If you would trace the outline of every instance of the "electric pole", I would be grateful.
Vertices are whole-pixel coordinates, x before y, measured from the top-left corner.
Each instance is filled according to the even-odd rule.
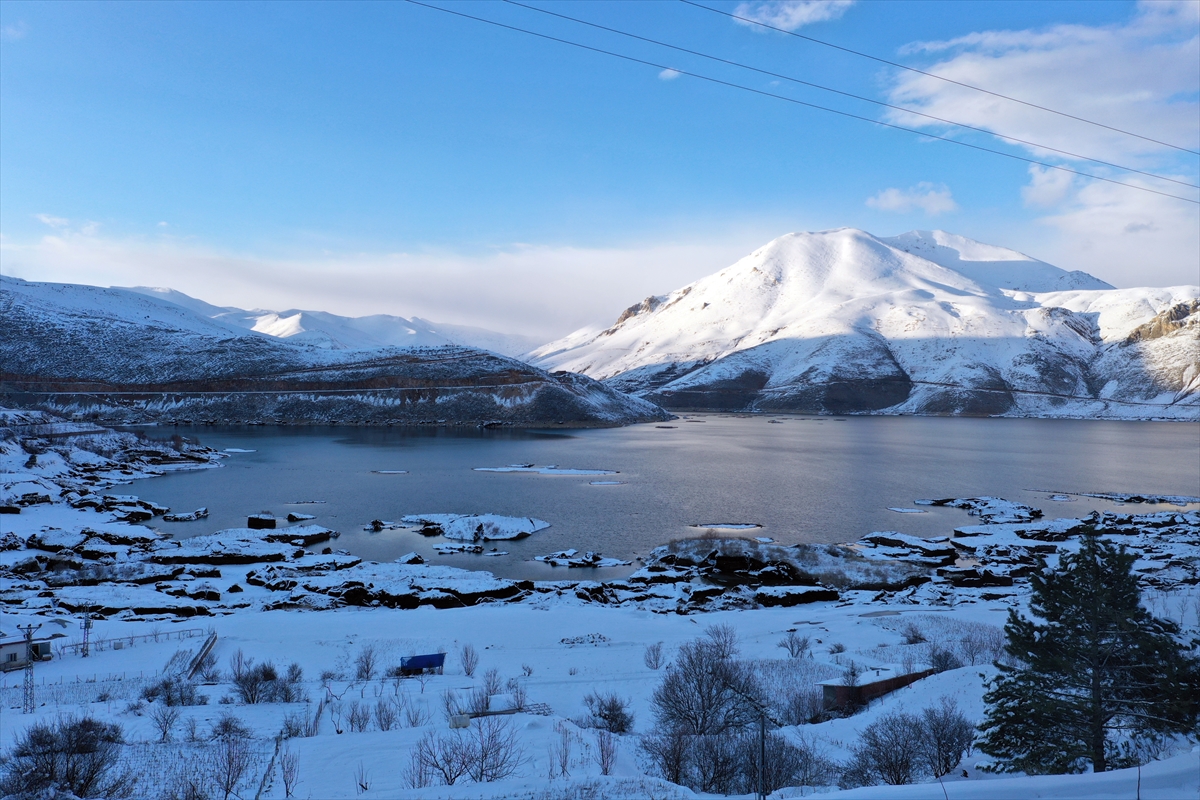
[[[83,619],[80,625],[82,632],[82,640],[81,651],[82,657],[89,657],[90,651],[90,643],[89,645],[90,631],[93,626],[93,621],[88,607],[84,606]]]
[[[34,657],[33,635],[36,630],[40,629],[41,625],[30,625],[23,626],[19,625],[16,628],[24,633],[26,644],[26,663],[24,673],[23,713],[28,714],[34,712],[34,673],[33,669]]]

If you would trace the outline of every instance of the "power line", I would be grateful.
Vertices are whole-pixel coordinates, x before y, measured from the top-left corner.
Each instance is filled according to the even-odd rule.
[[[603,25],[512,0],[503,0],[508,4],[670,49],[825,91],[965,129],[998,137],[1005,140],[1046,150],[1082,160],[1178,184],[1191,188],[1200,188],[1200,185],[1094,158],[955,121],[797,78],[704,53]]]
[[[1179,146],[1057,110],[932,73],[829,42],[774,26],[749,18],[704,5],[693,0],[679,0],[679,2],[741,21],[750,24],[756,25],[824,46],[939,80],[1047,112],[1150,142],[1194,155],[1200,155],[1200,151]]]
[[[934,140],[941,141],[1027,163],[1166,197],[1200,205],[1200,201],[1118,180],[1101,176],[1038,160],[898,125],[792,98],[763,90],[638,58],[515,26],[414,0],[405,0],[410,4],[543,39],[663,70],[667,70],[715,84],[737,89],[880,126],[898,130]]]

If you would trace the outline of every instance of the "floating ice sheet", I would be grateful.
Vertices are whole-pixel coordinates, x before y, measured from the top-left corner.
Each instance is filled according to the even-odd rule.
[[[517,464],[491,468],[474,468],[474,471],[501,473],[526,473],[546,475],[609,475],[618,474],[616,470],[596,469],[583,469],[563,468],[553,465],[538,467],[527,464]]]

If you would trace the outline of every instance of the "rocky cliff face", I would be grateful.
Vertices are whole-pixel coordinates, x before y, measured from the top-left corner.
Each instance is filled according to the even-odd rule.
[[[164,300],[91,287],[38,284],[7,280],[0,284],[0,366],[6,403],[97,419],[402,424],[415,422],[608,425],[665,418],[666,414],[648,401],[626,396],[585,376],[549,372],[503,356],[462,346],[336,350],[282,340],[211,320]]]
[[[844,413],[891,413],[1200,419],[1198,286],[1117,290],[1083,272],[1067,272],[1024,255],[941,232],[914,232],[885,240],[854,229],[782,236],[730,267],[665,296],[650,297],[624,311],[613,326],[601,331],[580,331],[528,355],[535,365],[578,371],[669,408]]]

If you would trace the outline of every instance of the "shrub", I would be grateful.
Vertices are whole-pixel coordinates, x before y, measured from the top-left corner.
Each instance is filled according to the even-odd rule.
[[[355,679],[362,681],[369,681],[373,679],[376,673],[377,661],[376,648],[372,645],[364,645],[355,659]]]
[[[151,703],[161,699],[165,706],[194,706],[207,704],[208,697],[199,693],[195,682],[174,674],[164,678],[144,688],[141,697]]]
[[[629,710],[629,700],[621,698],[614,693],[589,693],[584,697],[584,702],[589,712],[589,727],[600,728],[611,733],[622,734],[629,732],[633,728],[634,716]]]
[[[475,671],[478,665],[479,656],[473,645],[469,644],[464,644],[460,650],[460,659],[464,673],[468,677],[473,677]]]
[[[19,736],[13,748],[6,756],[0,781],[0,792],[6,795],[33,796],[64,789],[79,798],[101,797],[112,798],[130,796],[134,789],[135,779],[129,771],[117,769],[124,740],[122,728],[117,724],[102,722],[87,716],[81,718],[65,717],[52,722],[35,723]]]
[[[958,766],[964,753],[969,750],[974,740],[975,728],[967,718],[961,713],[952,699],[943,696],[939,706],[926,708],[922,713],[923,753],[930,771],[936,779],[948,774]]]
[[[283,675],[280,675],[274,664],[268,661],[256,665],[250,660],[245,660],[236,671],[232,671],[235,694],[243,704],[256,704],[266,702],[298,702],[304,699],[301,683],[303,679],[303,669],[296,663],[291,664]]]
[[[931,668],[938,672],[942,672],[959,668],[963,666],[962,661],[950,650],[935,647],[930,650],[929,661]]]
[[[652,670],[657,670],[664,664],[663,647],[663,642],[658,642],[646,646],[643,658],[645,665]]]
[[[912,783],[922,763],[924,735],[921,719],[914,715],[901,712],[894,712],[882,716],[865,728],[839,783],[844,787],[877,785],[882,782],[891,785],[904,785]]]

